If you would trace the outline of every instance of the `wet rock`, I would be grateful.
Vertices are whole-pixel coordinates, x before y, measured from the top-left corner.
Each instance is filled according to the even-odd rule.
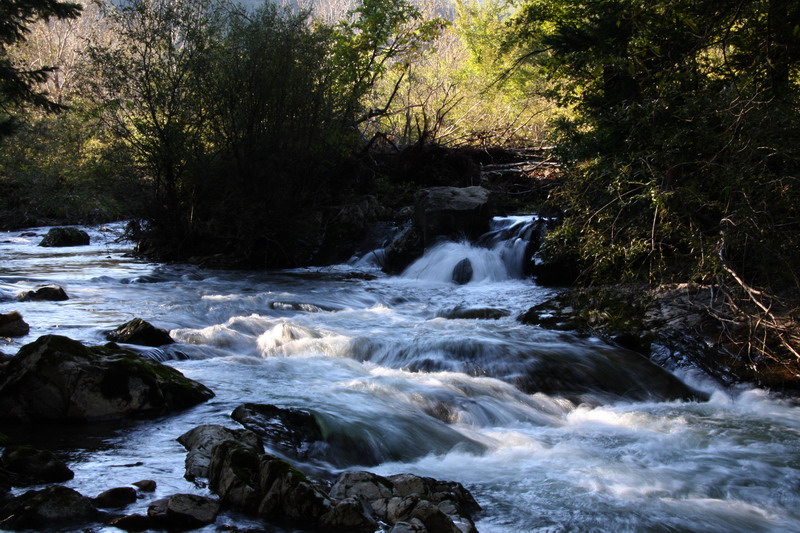
[[[107,490],[100,494],[92,500],[93,504],[99,508],[122,508],[136,501],[137,497],[136,490],[130,487],[118,487]]]
[[[65,247],[86,245],[90,244],[90,237],[86,232],[77,228],[69,227],[59,227],[57,228],[51,228],[39,245],[45,247]]]
[[[449,319],[472,319],[495,320],[509,316],[511,314],[508,310],[493,308],[473,308],[458,306],[438,312],[436,316]]]
[[[288,463],[273,456],[261,453],[232,441],[225,441],[214,449],[210,470],[209,487],[219,495],[223,503],[242,511],[259,516],[270,521],[297,527],[312,527],[318,524],[322,516],[334,507],[330,499],[303,474]]]
[[[359,471],[345,472],[338,477],[332,486],[329,493],[330,497],[334,499],[342,499],[350,497],[361,497],[371,501],[386,498],[390,498],[395,495],[394,486],[392,482],[381,476],[369,472]]]
[[[134,318],[134,319],[118,327],[105,335],[110,341],[152,347],[159,347],[165,345],[175,343],[167,331],[156,327],[140,318]]]
[[[215,395],[203,385],[187,378],[175,369],[121,348],[113,343],[100,347],[87,347],[79,342],[61,336],[47,335],[21,348],[19,352],[5,367],[0,375],[0,418],[28,422],[35,420],[65,420],[82,421],[154,416],[189,407],[209,399]]]
[[[139,514],[133,514],[116,518],[109,522],[109,525],[125,531],[135,532],[155,529],[159,526],[153,518]]]
[[[707,396],[689,387],[670,373],[639,354],[622,348],[599,346],[590,352],[565,348],[556,353],[540,354],[530,354],[530,363],[526,371],[510,380],[519,388],[528,394],[541,393],[568,398],[577,402],[597,403],[596,397],[603,401],[613,401],[621,399],[637,401],[702,400]]]
[[[295,459],[304,460],[314,459],[328,462],[340,468],[356,464],[367,465],[375,465],[385,460],[398,459],[409,452],[408,448],[374,447],[360,431],[364,428],[340,427],[330,420],[321,419],[320,415],[306,411],[263,404],[242,404],[231,414],[234,419],[264,439],[264,443]],[[327,431],[322,432],[324,424]]]
[[[160,528],[183,530],[198,528],[215,522],[220,510],[220,504],[218,500],[192,494],[178,494],[152,502],[148,508],[148,517]]]
[[[132,483],[132,485],[142,492],[154,492],[157,487],[156,481],[152,480],[143,480]]]
[[[399,274],[414,261],[423,255],[425,248],[425,244],[421,233],[415,226],[409,226],[396,237],[386,248],[384,255],[383,271],[389,274]]]
[[[235,509],[251,514],[256,514],[262,497],[259,480],[259,452],[251,447],[244,446],[234,441],[227,440],[214,447],[209,470],[209,488],[219,495],[223,503]]]
[[[333,530],[353,532],[372,532],[380,530],[379,522],[372,509],[363,498],[357,498],[356,497],[343,499],[336,503],[333,509],[323,515],[320,519],[320,525],[323,530]]]
[[[57,285],[45,285],[30,291],[24,291],[18,295],[18,300],[22,302],[31,301],[64,301],[69,299],[69,298],[64,289]]]
[[[419,229],[426,246],[430,245],[438,238],[443,237],[453,239],[465,237],[474,239],[488,231],[490,222],[493,215],[489,191],[481,187],[474,186],[461,188],[451,187],[433,187],[419,191],[415,197],[414,225]]]
[[[29,529],[44,530],[51,529],[56,523],[60,529],[93,521],[100,516],[97,510],[92,504],[91,500],[72,489],[61,486],[53,486],[37,491],[30,491],[14,499],[0,511],[0,529],[20,530]]]
[[[222,503],[237,510],[282,525],[324,531],[370,532],[401,521],[409,525],[398,524],[399,530],[440,532],[453,533],[477,533],[471,517],[481,509],[467,490],[461,484],[406,474],[386,477],[367,472],[344,472],[334,482],[327,493],[316,483],[285,461],[228,439],[215,447],[210,466],[209,487],[219,495]]]
[[[15,311],[3,314],[0,314],[0,337],[20,337],[28,334],[30,329],[29,325],[24,321],[21,314]]]
[[[335,500],[353,498],[368,501],[379,520],[388,523],[419,521],[429,531],[472,533],[476,531],[471,516],[480,511],[480,507],[469,492],[461,485],[455,482],[449,482],[408,474],[402,474],[386,477],[367,472],[345,472],[339,476],[330,489],[329,496]]]
[[[278,407],[273,405],[248,403],[238,406],[231,415],[233,419],[264,439],[270,445],[299,459],[306,459],[315,455],[315,449],[320,447],[316,444],[323,441],[322,431],[313,414],[306,411]]]
[[[394,524],[392,528],[388,533],[427,533],[427,530],[425,526],[419,519],[414,518],[407,522],[401,521]]]
[[[205,425],[196,427],[180,436],[177,440],[189,451],[185,460],[186,472],[185,477],[191,481],[199,477],[205,478],[209,477],[209,467],[213,451],[216,446],[227,440],[231,440],[260,451],[264,448],[260,437],[250,431],[241,429],[233,430],[217,425]]]
[[[459,285],[464,285],[470,282],[473,276],[473,269],[471,261],[467,258],[464,258],[455,265],[452,274],[452,281]]]
[[[300,311],[312,313],[325,312],[329,312],[341,310],[333,307],[316,304],[298,302],[278,301],[274,301],[269,304],[270,309],[282,311]]]
[[[46,450],[41,450],[26,446],[6,447],[0,459],[0,466],[13,476],[14,485],[21,486],[45,483],[58,483],[74,479],[74,474],[67,466],[51,452]]]

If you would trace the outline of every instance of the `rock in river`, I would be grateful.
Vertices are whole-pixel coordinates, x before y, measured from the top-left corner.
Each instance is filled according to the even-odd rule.
[[[47,335],[21,348],[19,352],[0,372],[0,418],[28,422],[36,420],[57,420],[84,421],[153,416],[189,407],[207,400],[214,396],[213,392],[201,384],[186,377],[175,369],[124,349],[112,343],[103,346],[87,347],[77,341],[61,336]]]
[[[92,504],[91,500],[72,489],[61,486],[52,486],[41,490],[28,492],[14,499],[0,510],[0,529],[19,530],[35,529],[40,531],[52,530],[56,524],[58,528],[65,528],[71,525],[79,525],[90,521],[99,515],[98,511]]]
[[[68,300],[69,298],[64,289],[57,285],[45,285],[29,291],[23,291],[18,296],[18,300],[23,302],[30,301],[61,301]]]
[[[24,321],[21,314],[15,311],[3,314],[0,314],[0,337],[20,337],[28,334],[30,329],[29,325]]]
[[[51,228],[39,245],[45,247],[65,247],[86,245],[90,244],[90,237],[86,232],[77,228],[69,227],[58,227],[56,228]]]
[[[140,318],[134,318],[134,319],[118,327],[114,330],[107,333],[106,337],[111,341],[144,346],[154,347],[158,347],[176,342],[170,336],[167,331],[156,327]]]

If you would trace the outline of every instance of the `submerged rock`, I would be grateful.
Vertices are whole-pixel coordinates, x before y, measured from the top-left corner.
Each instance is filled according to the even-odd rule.
[[[107,333],[106,336],[110,341],[152,347],[159,347],[165,345],[175,343],[167,331],[156,327],[140,318],[134,318],[134,319],[118,327],[112,331]]]
[[[22,315],[15,311],[3,314],[0,314],[0,337],[19,337],[27,335],[29,333],[30,329],[29,325],[24,321]]]
[[[214,396],[213,392],[201,384],[185,377],[177,370],[119,347],[113,343],[100,347],[87,347],[79,342],[61,336],[47,335],[21,348],[18,354],[0,371],[0,418],[28,422],[36,420],[81,421],[153,416],[193,406]]]
[[[346,421],[327,414],[282,408],[270,405],[245,404],[235,410],[232,416],[246,427],[263,438],[266,445],[272,447],[294,459],[321,461],[342,468],[356,465],[370,466],[389,461],[405,461],[432,453],[444,453],[456,446],[478,454],[485,450],[485,445],[468,438],[450,427],[422,422],[430,433],[430,439],[388,439],[378,426],[367,421]],[[420,420],[412,417],[407,418],[399,417],[394,429],[414,436],[420,429]]]
[[[90,244],[90,237],[86,232],[77,228],[69,227],[59,227],[57,228],[51,228],[39,245],[43,247],[65,247],[86,245]]]
[[[58,483],[74,479],[74,474],[65,463],[55,456],[51,451],[41,450],[26,446],[6,447],[0,459],[0,467],[13,476],[13,484],[17,486],[33,485],[44,483]]]
[[[13,500],[0,510],[0,529],[21,530],[31,529],[40,530],[49,530],[55,527],[62,528],[86,523],[99,517],[99,512],[92,504],[91,500],[72,489],[61,486],[53,486],[40,490],[27,492]]]
[[[495,308],[474,308],[459,306],[441,311],[436,316],[449,319],[472,319],[497,320],[509,316],[510,312],[507,310]]]
[[[233,419],[264,439],[270,445],[292,456],[302,460],[325,454],[319,443],[324,442],[322,430],[313,414],[302,410],[282,408],[272,405],[248,403],[238,406],[231,415]]]
[[[69,298],[64,289],[57,285],[45,285],[30,291],[24,291],[18,295],[18,300],[22,302],[31,301],[64,301],[69,299]]]

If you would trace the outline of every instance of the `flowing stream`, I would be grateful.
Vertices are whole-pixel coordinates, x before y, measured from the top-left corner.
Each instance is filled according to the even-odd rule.
[[[179,492],[209,493],[182,478],[185,450],[174,439],[197,425],[211,422],[237,428],[229,413],[245,401],[313,411],[331,432],[345,433],[367,444],[362,464],[330,464],[320,460],[298,465],[311,473],[329,477],[344,468],[363,469],[386,475],[407,472],[462,482],[484,508],[476,524],[481,532],[651,531],[656,532],[800,532],[800,408],[758,389],[725,390],[696,373],[682,373],[679,379],[709,396],[708,400],[670,399],[670,382],[662,390],[652,384],[661,379],[644,359],[592,339],[520,324],[515,317],[553,294],[521,276],[526,219],[497,219],[495,230],[477,246],[443,242],[398,277],[385,277],[367,258],[343,266],[270,272],[218,271],[189,266],[151,263],[127,255],[129,244],[117,241],[122,225],[88,228],[93,244],[74,248],[37,247],[47,228],[0,234],[0,312],[20,311],[31,326],[31,334],[0,346],[7,355],[44,334],[57,333],[91,344],[105,344],[105,332],[137,316],[170,331],[177,344],[147,352],[215,391],[215,399],[189,410],[149,421],[67,427],[1,428],[37,444],[66,450],[76,478],[66,484],[89,496],[143,479],[157,480],[157,492],[126,510],[143,513],[150,500]],[[63,286],[71,298],[63,302],[16,302],[15,294],[49,282]],[[455,264],[469,257],[474,275],[470,283],[458,286],[450,281]],[[503,310],[499,319],[456,319],[464,309]],[[227,513],[208,532],[224,524],[256,528],[258,523]]]

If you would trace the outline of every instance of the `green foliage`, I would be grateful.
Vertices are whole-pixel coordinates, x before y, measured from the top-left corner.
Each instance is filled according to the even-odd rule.
[[[800,168],[800,111],[797,100],[800,36],[789,31],[800,15],[796,5],[781,1],[652,1],[644,4],[630,0],[559,2],[539,0],[527,2],[517,20],[516,40],[527,47],[529,61],[553,82],[551,95],[576,114],[557,126],[566,182],[555,200],[566,210],[565,224],[549,239],[550,257],[578,261],[588,281],[626,277],[662,281],[670,279],[710,279],[729,270],[738,272],[744,281],[781,290],[797,286],[799,232],[797,175]]]
[[[30,113],[23,116],[24,122],[15,135],[7,138],[0,150],[0,227],[10,228],[59,223],[97,223],[121,219],[135,212],[139,188],[124,172],[129,166],[124,154],[110,150],[111,143],[90,104],[73,100],[71,109],[57,115]]]
[[[51,101],[46,94],[36,89],[39,83],[44,82],[55,67],[49,66],[27,69],[19,66],[9,54],[8,47],[24,41],[30,30],[30,25],[41,19],[57,18],[61,19],[78,17],[82,7],[74,3],[60,2],[56,0],[0,0],[0,142],[19,127],[17,116],[23,106],[31,106],[51,111],[63,110],[63,107]]]

